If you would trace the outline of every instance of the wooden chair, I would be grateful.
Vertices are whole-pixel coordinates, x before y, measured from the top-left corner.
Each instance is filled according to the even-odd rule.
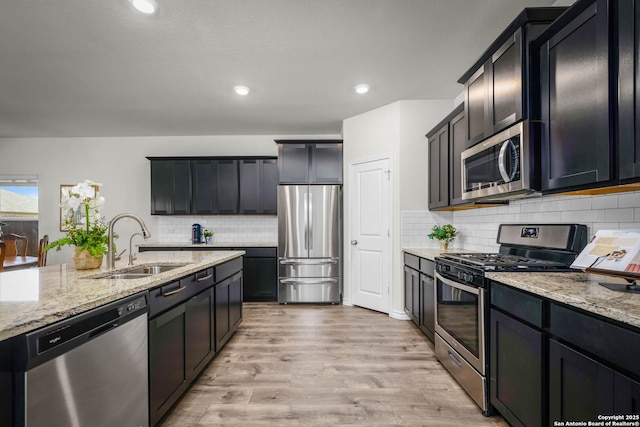
[[[42,239],[40,239],[39,243],[38,252],[38,256],[37,267],[41,267],[46,266],[47,256],[47,252],[43,250],[49,243],[49,237],[48,235],[44,235]]]
[[[38,261],[38,257],[26,256],[27,247],[28,241],[27,237],[11,233],[2,236],[0,242],[3,242],[2,249],[3,254],[1,255],[2,261],[0,267],[2,267],[1,271],[13,270],[27,268],[36,266]],[[18,250],[17,242],[20,242],[20,250]]]
[[[5,245],[3,241],[0,241],[0,272],[4,271],[5,249]]]
[[[5,257],[11,257],[20,256],[25,257],[26,255],[28,240],[26,236],[20,235],[13,233],[3,235],[0,239],[5,242]],[[18,251],[18,242],[20,242],[20,251]]]

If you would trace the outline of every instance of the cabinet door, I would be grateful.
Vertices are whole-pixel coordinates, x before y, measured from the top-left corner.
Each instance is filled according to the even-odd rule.
[[[186,316],[185,305],[181,304],[173,309],[149,321],[149,351],[150,411],[151,425],[155,425],[158,421],[169,409],[187,387],[185,335]]]
[[[491,308],[490,315],[490,332],[491,336],[490,355],[490,398],[492,403],[512,426],[537,426],[546,425],[543,414],[543,334],[528,326]]]
[[[151,160],[151,214],[162,214],[166,215],[177,214],[189,214],[191,211],[191,181],[190,160]]]
[[[556,421],[571,420],[597,420],[597,415],[614,413],[613,400],[614,392],[613,371],[607,367],[561,344],[552,338],[549,343],[549,412],[550,420]]]
[[[614,373],[614,414],[640,414],[640,383],[637,382],[618,373]]]
[[[640,90],[636,90],[640,84],[640,8],[636,2],[625,1],[619,3],[619,62],[618,66],[619,86],[619,152],[624,154],[619,156],[619,179],[624,180],[630,180],[634,181],[640,178]]]
[[[231,282],[229,285],[229,327],[231,331],[234,331],[241,322],[242,318],[243,288],[243,273],[240,272],[231,277]]]
[[[468,203],[468,201],[462,199],[462,177],[461,154],[466,148],[466,123],[463,111],[452,119],[449,124],[449,205],[452,206]]]
[[[496,133],[519,121],[522,117],[522,82],[523,78],[522,61],[522,29],[518,29],[507,42],[492,55],[490,70],[491,87],[489,105],[490,109],[489,116],[491,120],[491,133]]]
[[[419,299],[419,273],[417,271],[405,266],[404,287],[405,294],[404,296],[405,304],[404,309],[406,313],[416,325],[418,325]]]
[[[243,287],[243,302],[256,302],[277,301],[277,262],[276,258],[254,258],[245,256],[243,259],[244,264],[243,269],[244,280]]]
[[[434,342],[435,318],[435,294],[434,279],[424,274],[420,274],[420,288],[419,292],[420,296],[419,319],[419,328]]]
[[[543,125],[541,135],[542,190],[556,190],[608,181],[612,178],[610,166],[612,141],[610,125],[608,55],[608,13],[606,0],[598,0],[544,43],[540,52],[541,72],[541,112]]]
[[[212,357],[215,352],[215,336],[214,327],[215,323],[214,314],[214,300],[212,288],[211,288],[200,293],[185,303],[185,339],[187,380],[190,382],[194,379]]]
[[[261,213],[261,193],[260,160],[255,160],[241,160],[239,166],[240,175],[239,179],[240,189],[240,207],[239,211],[241,214],[256,213]]]
[[[429,209],[434,209],[448,206],[449,202],[449,153],[448,149],[449,145],[449,125],[447,124],[429,138]]]
[[[261,160],[260,181],[260,188],[261,212],[264,214],[277,214],[277,200],[278,172],[278,165],[276,159],[266,159]]]
[[[229,286],[231,282],[231,278],[229,278],[215,285],[215,314],[216,346],[216,351],[220,350],[228,338],[230,329],[229,316]]]
[[[193,214],[231,214],[238,213],[238,195],[239,191],[238,176],[238,160],[193,160],[194,188]]]
[[[308,183],[309,179],[309,162],[310,150],[307,144],[278,144],[278,156],[279,178],[279,182],[284,184],[289,183]]]
[[[489,111],[488,101],[489,99],[489,84],[485,70],[486,65],[482,65],[465,84],[465,110],[466,124],[467,148],[484,139],[489,136],[486,131],[487,127],[487,111]]]
[[[342,165],[343,159],[342,148],[342,144],[338,143],[323,143],[321,144],[310,144],[310,172],[309,183],[326,184],[341,184],[343,181],[343,169]]]

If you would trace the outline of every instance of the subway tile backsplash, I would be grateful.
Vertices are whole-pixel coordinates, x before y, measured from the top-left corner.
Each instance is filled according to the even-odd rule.
[[[214,242],[225,243],[277,243],[277,216],[158,216],[158,242],[167,243],[191,243],[191,233],[192,225],[196,223],[200,224],[203,230],[207,229],[214,232]]]
[[[511,201],[508,206],[504,206],[447,212],[421,211],[401,211],[402,246],[419,248],[438,247],[438,242],[427,237],[434,225],[451,223],[460,231],[460,235],[453,242],[454,247],[483,252],[495,252],[499,246],[496,242],[498,226],[502,223],[577,223],[587,225],[590,237],[599,229],[640,229],[640,191],[625,193],[595,196],[547,196]]]

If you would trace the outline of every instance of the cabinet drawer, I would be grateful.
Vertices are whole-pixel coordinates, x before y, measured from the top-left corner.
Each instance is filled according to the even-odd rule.
[[[239,257],[224,263],[215,267],[215,276],[216,282],[220,281],[226,278],[231,276],[243,268],[243,257]]]
[[[495,282],[491,282],[491,304],[496,307],[500,308],[520,319],[540,328],[542,328],[542,309],[543,301],[536,297]]]
[[[554,335],[616,366],[624,369],[640,377],[640,366],[638,362],[638,354],[640,354],[640,333],[626,329],[583,313],[552,303],[550,314],[550,332]]]
[[[424,274],[433,278],[434,276],[435,265],[434,261],[422,258],[419,258],[419,268],[420,272]]]
[[[419,270],[420,266],[419,259],[419,257],[406,253],[404,253],[404,264],[416,270]]]
[[[189,298],[187,291],[187,287],[180,281],[176,281],[151,289],[149,292],[149,317],[152,318],[161,313],[183,302]]]
[[[252,257],[273,258],[277,257],[277,247],[264,247],[260,248],[252,247],[241,247],[234,250],[240,250],[245,251],[245,257]]]

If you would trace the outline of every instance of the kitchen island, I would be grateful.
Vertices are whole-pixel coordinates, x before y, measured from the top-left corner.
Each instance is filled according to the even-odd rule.
[[[66,401],[70,399],[81,409],[85,423],[104,410],[103,416],[115,423],[117,415],[106,410],[99,393],[105,392],[109,395],[126,384],[125,389],[133,393],[121,406],[124,416],[135,412],[140,425],[148,425],[140,416],[155,426],[235,332],[242,321],[242,251],[219,251],[215,252],[153,252],[140,255],[134,267],[118,261],[114,270],[102,269],[78,271],[66,264],[0,274],[0,384],[3,390],[0,401],[0,425],[25,425],[44,413],[61,424],[67,424]],[[77,361],[68,367],[71,384],[60,383],[58,369],[72,360]],[[79,364],[89,364],[92,378],[101,378],[98,389],[88,380]],[[121,339],[119,330],[137,331],[134,346]],[[109,374],[117,366],[131,375]],[[46,417],[42,420],[32,425],[48,425]],[[137,410],[124,409],[127,401]],[[131,360],[112,363],[117,357]],[[76,391],[65,398],[69,387]],[[35,371],[48,373],[37,377]],[[116,352],[102,360],[111,350]],[[90,393],[79,391],[89,387]],[[50,378],[39,382],[35,378]]]

